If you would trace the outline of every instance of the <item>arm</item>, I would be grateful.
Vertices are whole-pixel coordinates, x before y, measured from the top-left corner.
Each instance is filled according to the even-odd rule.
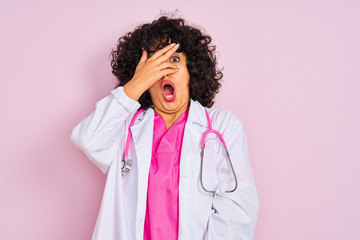
[[[238,186],[236,190],[231,193],[215,194],[213,198],[213,203],[212,212],[209,219],[208,226],[208,230],[205,239],[210,240],[217,240],[222,239],[233,240],[252,240],[255,230],[259,208],[259,201],[255,183],[250,164],[248,153],[247,137],[243,129],[241,122],[235,117],[230,122],[223,135],[227,145],[228,149],[238,182]],[[226,160],[218,161],[217,167],[219,183],[224,184],[229,189],[234,186],[234,178]]]
[[[90,160],[91,160],[105,175],[112,161],[116,155],[120,144],[121,138],[123,138],[126,131],[125,126],[125,120],[136,112],[140,105],[139,103],[126,95],[122,86],[112,90],[110,95],[102,99],[96,103],[96,110],[80,122],[77,126],[73,128],[71,136],[72,141],[81,151],[85,153]]]
[[[72,132],[71,139],[75,145],[81,149],[95,165],[99,167],[105,175],[112,161],[116,155],[122,138],[127,131],[125,128],[125,121],[130,115],[135,114],[136,110],[140,107],[138,100],[143,93],[151,86],[165,75],[174,73],[178,70],[175,63],[168,63],[166,60],[175,52],[179,45],[171,44],[159,50],[150,58],[147,57],[147,52],[144,50],[135,71],[133,78],[122,87],[118,87],[111,92],[112,94],[99,101],[96,105],[96,109],[91,115],[86,118],[75,127]]]

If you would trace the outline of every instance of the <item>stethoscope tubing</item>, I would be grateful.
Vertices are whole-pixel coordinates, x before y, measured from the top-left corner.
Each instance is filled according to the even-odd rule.
[[[201,141],[201,151],[200,155],[201,159],[200,180],[201,185],[204,191],[205,191],[212,194],[216,194],[229,193],[234,192],[237,188],[238,184],[237,179],[235,172],[225,141],[220,132],[217,131],[213,129],[209,115],[206,109],[205,110],[206,116],[208,124],[209,129],[203,133]],[[210,133],[213,133],[217,135],[220,139],[220,140],[224,147],[229,164],[230,164],[231,170],[233,174],[235,182],[235,185],[233,189],[229,190],[222,190],[224,189],[216,190],[210,190],[206,189],[203,183],[203,168],[205,143],[206,135]],[[135,122],[138,115],[144,111],[144,109],[140,109],[134,116],[131,121],[129,128],[124,154],[124,157],[122,161],[122,171],[123,175],[130,172],[130,171],[132,167],[132,160],[128,158],[128,153],[130,141],[132,137],[131,127],[133,126]]]
[[[233,165],[224,139],[223,138],[221,133],[213,129],[209,115],[206,109],[205,110],[205,111],[208,123],[208,127],[209,129],[203,133],[201,143],[201,151],[200,155],[201,159],[200,180],[201,185],[204,191],[205,191],[212,194],[216,194],[229,193],[233,192],[237,189],[237,185],[238,185],[237,179]],[[203,183],[203,161],[204,155],[205,143],[206,135],[209,133],[215,133],[220,139],[221,143],[222,143],[233,174],[235,182],[235,185],[233,189],[229,190],[222,190],[224,189],[216,190],[210,190],[206,189]]]

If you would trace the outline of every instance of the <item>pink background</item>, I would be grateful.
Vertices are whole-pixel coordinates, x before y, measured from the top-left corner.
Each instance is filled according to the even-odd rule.
[[[177,16],[186,18],[190,24],[201,26],[212,36],[218,51],[219,67],[224,67],[224,82],[215,107],[231,109],[242,121],[248,136],[250,158],[260,198],[260,212],[254,240],[351,240],[360,239],[360,194],[358,185],[360,181],[359,121],[360,83],[360,1],[323,1],[215,1],[102,1],[69,0],[57,1],[9,1],[0,2],[0,80],[0,111],[1,160],[0,171],[0,239],[34,239],[39,240],[90,239],[98,212],[106,177],[69,141],[72,128],[95,109],[95,103],[110,93],[115,84],[108,58],[111,48],[115,47],[118,38],[138,25],[153,20],[159,16],[161,10],[179,10]]]

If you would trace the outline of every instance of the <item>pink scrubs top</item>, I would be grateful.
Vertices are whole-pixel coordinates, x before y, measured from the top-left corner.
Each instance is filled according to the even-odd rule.
[[[185,124],[187,119],[189,107],[187,109],[168,130],[164,121],[160,115],[155,112],[153,137],[152,154],[148,183],[147,202],[144,231],[144,240],[176,240],[178,235],[178,219],[179,217],[178,200],[179,171],[180,155]]]

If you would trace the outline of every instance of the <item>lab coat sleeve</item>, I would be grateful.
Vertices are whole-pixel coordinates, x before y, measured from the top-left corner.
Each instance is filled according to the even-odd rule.
[[[248,152],[247,136],[243,129],[241,122],[234,116],[223,134],[224,139],[225,139],[238,181],[238,187],[233,193],[214,194],[212,208],[208,224],[208,229],[205,240],[217,240],[222,239],[233,240],[252,240],[255,230],[259,208],[259,201],[254,179],[250,164]],[[228,169],[226,173],[222,177],[230,190],[234,183],[233,175],[226,161],[219,161],[217,168],[223,172]]]
[[[84,152],[91,161],[92,161],[105,175],[112,161],[118,153],[120,143],[126,132],[125,125],[125,120],[135,114],[140,105],[139,103],[126,95],[122,87],[119,87],[111,91],[111,94],[97,102],[95,111],[93,112],[72,129],[71,140],[82,152]]]

